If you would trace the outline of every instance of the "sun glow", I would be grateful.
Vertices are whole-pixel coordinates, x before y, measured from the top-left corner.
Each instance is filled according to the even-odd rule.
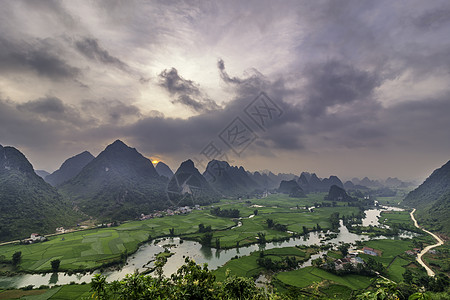
[[[155,164],[159,163],[159,160],[152,160],[152,163]]]

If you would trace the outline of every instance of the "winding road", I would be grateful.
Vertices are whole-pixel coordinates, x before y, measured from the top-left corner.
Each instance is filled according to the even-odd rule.
[[[413,214],[417,210],[414,208],[412,212],[410,214],[411,218],[413,221],[415,226],[420,229],[429,234],[435,239],[439,242],[438,243],[425,247],[418,255],[416,259],[419,263],[420,264],[426,269],[428,276],[435,276],[435,273],[426,265],[422,259],[422,256],[426,253],[431,249],[440,246],[444,244],[443,240],[440,237],[429,231],[420,227],[417,222]]]

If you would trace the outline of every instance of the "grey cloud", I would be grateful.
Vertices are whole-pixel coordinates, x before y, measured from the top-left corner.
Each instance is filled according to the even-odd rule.
[[[26,110],[32,112],[43,114],[54,113],[63,114],[66,110],[65,106],[61,100],[61,99],[54,97],[50,97],[46,98],[40,98],[34,101],[29,101],[23,104],[18,104],[17,107],[20,110]]]
[[[215,101],[211,99],[204,93],[200,89],[193,81],[185,79],[180,76],[175,68],[171,68],[170,70],[165,70],[161,72],[158,76],[159,80],[159,85],[164,88],[169,92],[171,96],[178,97],[171,102],[173,103],[179,103],[184,105],[197,112],[206,112],[216,110],[220,108]]]
[[[109,52],[100,46],[98,40],[96,39],[86,37],[82,39],[75,42],[76,49],[87,58],[97,61],[101,63],[113,65],[118,68],[125,71],[129,71],[129,66],[122,61],[116,57],[112,56]]]
[[[92,100],[86,100],[82,101],[80,108],[83,113],[84,114],[92,119],[95,119],[97,124],[112,123],[120,123],[130,121],[134,121],[141,117],[141,112],[139,108],[132,104],[127,104],[121,101],[117,100],[108,100],[107,99],[94,101]]]
[[[236,77],[230,77],[226,71],[225,68],[225,64],[223,60],[221,59],[219,59],[217,63],[217,66],[220,72],[220,75],[223,81],[227,83],[240,84],[243,82],[238,78]]]
[[[360,101],[369,100],[375,88],[381,84],[380,78],[375,74],[360,70],[350,65],[344,64],[342,62],[334,60],[321,64],[314,64],[307,69],[307,77],[308,83],[306,89],[308,99],[305,104],[305,109],[313,116],[318,116],[326,112],[327,108],[337,105],[342,105],[349,104],[356,101]]]
[[[0,59],[1,73],[6,74],[9,72],[18,72],[24,70],[31,70],[35,72],[39,75],[47,77],[53,80],[70,79],[76,78],[80,73],[81,70],[68,64],[65,60],[55,53],[54,48],[55,45],[48,44],[48,41],[42,40],[34,41],[37,43],[18,43],[0,38]]]
[[[412,20],[413,22],[418,28],[426,30],[434,30],[450,22],[450,7],[447,2],[445,7],[440,7],[436,9],[429,10],[425,12],[416,18]]]

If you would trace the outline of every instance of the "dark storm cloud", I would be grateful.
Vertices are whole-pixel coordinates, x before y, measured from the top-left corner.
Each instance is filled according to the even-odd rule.
[[[97,61],[101,63],[108,64],[112,65],[120,69],[125,71],[129,71],[129,66],[122,61],[116,57],[112,56],[109,52],[100,46],[98,40],[96,39],[86,37],[82,39],[75,42],[75,46],[80,53],[89,59]]]
[[[178,72],[174,67],[169,70],[165,70],[161,72],[158,76],[159,80],[159,85],[167,90],[171,96],[178,97],[171,102],[173,103],[178,103],[182,104],[191,109],[197,112],[206,112],[216,110],[220,108],[215,101],[211,99],[200,90],[199,86],[192,81],[183,78],[179,76]]]
[[[315,117],[324,113],[327,108],[337,105],[345,105],[357,101],[368,101],[375,88],[379,86],[381,82],[377,75],[364,71],[335,60],[320,64],[315,64],[307,69],[308,83],[306,89],[308,97],[305,108],[309,114]]]
[[[47,77],[53,80],[70,79],[77,77],[80,73],[81,70],[68,64],[64,58],[59,57],[59,55],[55,53],[55,44],[48,40],[36,40],[29,43],[21,42],[19,43],[0,38],[0,73],[6,75],[10,72],[18,72],[26,70],[31,70],[39,75]]]

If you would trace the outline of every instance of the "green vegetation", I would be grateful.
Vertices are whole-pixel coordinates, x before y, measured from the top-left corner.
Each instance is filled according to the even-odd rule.
[[[256,286],[253,280],[241,277],[229,276],[222,283],[217,282],[215,276],[208,270],[206,266],[201,267],[191,260],[186,259],[185,264],[179,268],[177,272],[168,279],[163,277],[155,278],[138,274],[129,275],[123,280],[110,283],[106,283],[105,277],[101,275],[95,275],[91,283],[92,291],[91,289],[92,298],[101,299],[125,299],[129,300],[140,299],[225,299],[275,299],[274,295]]]
[[[435,248],[431,251],[426,254],[422,257],[430,268],[432,268],[434,272],[438,273],[440,272],[444,273],[450,277],[450,244],[448,241],[443,245]]]
[[[356,275],[351,274],[351,275],[340,276],[333,274],[321,269],[313,267],[307,267],[296,270],[283,272],[281,272],[274,277],[283,284],[302,288],[309,286],[316,282],[321,282],[327,280],[347,287],[353,290],[365,289],[369,286],[371,282],[371,278],[366,276]]]
[[[241,277],[254,278],[256,277],[265,271],[268,271],[267,266],[258,261],[262,259],[269,259],[273,262],[282,262],[286,260],[286,258],[295,259],[296,263],[305,261],[309,258],[311,254],[316,252],[317,248],[284,247],[286,248],[276,248],[263,251],[256,251],[247,256],[236,258],[229,261],[223,266],[212,272],[216,277],[218,281],[225,281],[227,274]],[[290,267],[287,265],[286,269]]]
[[[383,224],[385,224],[391,226],[395,224],[402,225],[409,225],[413,227],[414,227],[414,224],[410,216],[410,212],[408,211],[382,211],[380,217],[379,222]]]
[[[245,218],[241,220],[242,226],[229,230],[236,223],[230,217],[218,217],[211,215],[210,210],[206,209],[200,211],[196,210],[187,215],[178,215],[140,221],[128,222],[116,227],[93,229],[49,237],[49,241],[28,245],[6,245],[0,246],[1,251],[6,260],[10,260],[14,252],[22,251],[22,261],[18,264],[19,270],[30,272],[46,272],[51,271],[51,260],[60,259],[60,265],[59,270],[88,270],[119,263],[125,259],[126,255],[135,252],[140,244],[154,238],[165,236],[170,234],[196,240],[201,241],[205,233],[199,233],[199,224],[203,224],[204,229],[211,227],[211,239],[209,243],[214,247],[228,248],[247,245],[258,242],[257,233],[261,233],[267,242],[288,239],[292,234],[272,228],[268,228],[266,219],[270,218],[276,223],[297,234],[303,234],[305,226],[307,232],[321,228],[325,230],[331,228],[330,215],[336,212],[341,216],[350,216],[358,213],[359,208],[342,206],[334,207],[324,207],[316,208],[313,213],[301,208],[305,206],[313,206],[324,194],[312,194],[307,198],[295,199],[281,194],[271,195],[265,199],[235,200],[223,200],[213,206],[221,211],[233,212],[238,211],[241,216],[249,216],[254,213],[255,205],[263,207],[258,207],[258,215],[251,218]]]
[[[448,218],[450,211],[450,161],[440,168],[436,170],[427,178],[425,182],[416,189],[408,194],[402,203],[403,204],[417,209],[415,216],[420,225],[432,231],[436,231],[448,234],[450,233],[450,218]]]
[[[60,259],[60,270],[81,270],[92,269],[123,260],[123,253],[132,253],[137,250],[140,244],[146,241],[151,237],[155,238],[168,235],[170,228],[174,227],[177,235],[197,232],[199,222],[211,225],[213,230],[224,229],[236,224],[230,219],[211,216],[207,211],[194,211],[189,214],[139,221],[128,222],[116,227],[95,229],[75,232],[49,237],[49,241],[30,245],[6,245],[0,246],[2,255],[7,259],[11,259],[13,254],[18,251],[22,252],[22,259],[19,264],[20,270],[31,272],[46,272],[51,271],[51,260]]]
[[[52,186],[45,182],[42,178],[35,174],[32,166],[21,152],[14,148],[0,146],[0,241],[28,238],[33,231],[42,234],[55,232],[56,227],[74,225],[80,217],[71,207],[69,202],[65,201]]]

